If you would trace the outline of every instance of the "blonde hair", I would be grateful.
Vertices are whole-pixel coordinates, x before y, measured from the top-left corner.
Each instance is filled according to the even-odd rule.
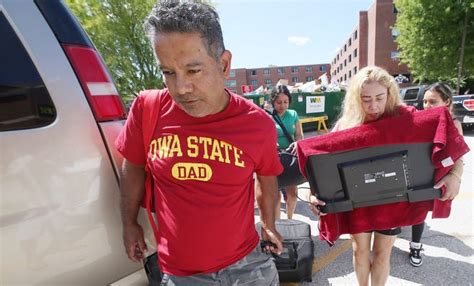
[[[362,107],[361,92],[365,84],[369,83],[376,82],[387,88],[387,100],[383,115],[394,115],[399,113],[399,107],[403,104],[399,96],[399,88],[394,78],[385,70],[379,67],[373,66],[369,66],[362,69],[353,77],[351,81],[343,102],[342,114],[337,123],[338,129],[345,129],[361,125],[364,121],[366,115]]]

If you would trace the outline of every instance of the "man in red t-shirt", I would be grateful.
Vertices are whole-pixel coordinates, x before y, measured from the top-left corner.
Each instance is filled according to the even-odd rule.
[[[144,142],[144,96],[139,96],[132,105],[128,119],[116,143],[117,149],[125,157],[121,179],[121,206],[125,248],[130,259],[139,262],[146,250],[142,228],[137,222],[137,215],[144,194],[145,168],[146,163],[153,179],[154,207],[159,228],[157,239],[160,268],[164,274],[163,285],[195,285],[222,284],[273,285],[278,284],[277,270],[269,255],[262,252],[282,252],[282,240],[275,228],[274,210],[278,200],[278,190],[276,177],[282,170],[276,150],[276,133],[272,120],[264,111],[245,99],[224,89],[224,80],[230,73],[231,53],[224,48],[218,15],[210,5],[199,3],[174,3],[164,2],[156,5],[147,20],[146,26],[167,88],[159,92],[159,113],[157,122],[150,142]],[[275,243],[261,250],[254,224],[254,172],[262,188],[255,193],[260,210],[263,239]],[[144,145],[149,146],[149,152],[145,154]]]

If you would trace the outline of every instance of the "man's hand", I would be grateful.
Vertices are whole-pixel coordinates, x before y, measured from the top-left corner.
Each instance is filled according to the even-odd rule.
[[[273,243],[276,247],[268,245],[264,247],[263,251],[267,253],[271,252],[280,255],[283,249],[283,245],[282,243],[283,239],[281,235],[275,230],[271,230],[262,226],[262,232],[261,230],[262,235],[262,239],[265,241],[269,241]]]
[[[445,186],[446,190],[444,194],[440,199],[441,201],[452,200],[458,195],[460,188],[460,183],[461,183],[460,179],[453,174],[452,173],[448,173],[435,184],[434,188],[438,189],[442,187],[443,186]]]
[[[127,255],[133,262],[139,262],[144,258],[144,254],[147,249],[144,240],[144,233],[142,227],[137,222],[138,214],[145,190],[144,186],[146,176],[144,166],[134,164],[125,159],[123,165],[120,179],[121,201],[120,205],[123,228],[123,240]]]
[[[143,229],[137,222],[136,224],[132,224],[124,226],[123,233],[123,239],[125,248],[129,259],[135,262],[141,262],[144,257],[146,252],[147,252],[147,248],[146,244],[144,240],[144,234]]]

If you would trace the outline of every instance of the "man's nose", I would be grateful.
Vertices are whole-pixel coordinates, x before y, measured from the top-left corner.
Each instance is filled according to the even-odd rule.
[[[190,80],[185,76],[177,76],[176,81],[176,90],[178,94],[183,95],[192,92],[192,84]]]

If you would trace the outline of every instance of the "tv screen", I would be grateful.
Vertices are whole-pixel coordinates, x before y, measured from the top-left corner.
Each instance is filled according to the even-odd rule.
[[[337,153],[313,155],[309,157],[305,167],[312,193],[319,199],[327,203],[321,208],[323,212],[332,213],[350,211],[355,208],[406,201],[412,202],[439,198],[441,194],[440,189],[434,189],[434,167],[431,161],[432,143],[416,143],[412,144],[401,144],[377,146]]]

